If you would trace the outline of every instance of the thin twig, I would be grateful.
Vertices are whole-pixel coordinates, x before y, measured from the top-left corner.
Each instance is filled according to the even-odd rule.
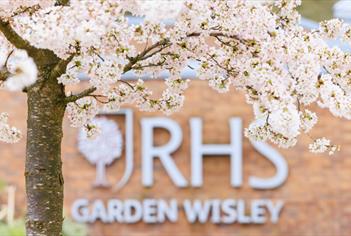
[[[161,47],[169,44],[169,40],[168,39],[164,39],[150,46],[145,50],[138,54],[137,56],[133,57],[128,57],[129,63],[125,65],[125,66],[123,69],[123,73],[125,73],[131,70],[134,65],[139,61],[142,60],[144,60],[150,57],[151,56],[146,54],[150,53],[153,50],[159,47]],[[152,53],[153,56],[156,53]],[[159,50],[158,51],[159,53]]]
[[[74,102],[80,99],[90,95],[97,90],[96,89],[95,87],[91,87],[77,94],[68,96],[64,99],[64,101],[66,104],[72,102]]]
[[[118,82],[121,82],[127,85],[132,89],[134,89],[134,86],[128,82],[123,80],[118,80]]]

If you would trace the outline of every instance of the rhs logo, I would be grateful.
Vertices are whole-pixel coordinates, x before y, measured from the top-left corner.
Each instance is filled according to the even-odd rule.
[[[99,220],[105,223],[136,223],[141,221],[145,223],[162,223],[166,221],[177,222],[180,209],[183,211],[188,222],[193,223],[198,222],[202,223],[209,222],[216,224],[231,224],[236,222],[240,224],[262,224],[268,222],[277,223],[284,204],[283,200],[257,199],[248,200],[242,199],[212,199],[202,200],[194,198],[184,199],[180,202],[173,195],[171,199],[118,199],[114,198],[107,200],[82,198],[75,200],[71,209],[72,217],[79,222],[92,223]],[[229,119],[230,144],[203,144],[202,118],[194,117],[189,118],[190,138],[191,176],[187,180],[172,158],[174,152],[183,144],[183,131],[181,126],[175,121],[167,117],[145,117],[140,119],[141,148],[141,184],[146,187],[152,187],[154,183],[154,160],[158,158],[174,185],[179,188],[190,187],[200,188],[203,184],[203,157],[216,158],[216,156],[228,156],[230,160],[230,185],[235,188],[243,186],[243,145],[242,122],[241,118],[235,117]],[[115,113],[102,113],[100,118],[95,121],[101,128],[101,135],[96,139],[91,141],[86,139],[81,131],[79,135],[79,149],[89,162],[96,165],[96,178],[93,186],[100,187],[108,187],[113,184],[117,190],[126,185],[132,175],[134,162],[133,158],[133,113],[129,108]],[[273,148],[267,144],[260,142],[252,142],[252,147],[265,158],[272,163],[276,171],[273,176],[264,178],[252,175],[248,179],[248,185],[254,189],[264,190],[277,188],[286,181],[288,174],[288,167],[284,158]],[[126,157],[124,172],[121,179],[117,183],[108,183],[106,176],[105,168],[115,160],[121,158],[123,151]],[[169,134],[169,140],[164,145],[154,145],[155,129],[165,129]],[[111,115],[125,115],[124,133],[120,127],[114,119],[107,119]]]
[[[239,117],[234,117],[229,120],[230,134],[230,144],[203,144],[202,129],[202,120],[198,117],[193,117],[189,119],[191,142],[191,177],[188,181],[178,168],[171,155],[182,145],[183,135],[182,129],[176,121],[166,117],[145,117],[140,120],[141,130],[141,157],[142,185],[148,187],[153,186],[153,163],[155,158],[159,158],[164,168],[174,184],[178,187],[201,187],[203,184],[203,157],[208,156],[215,158],[216,155],[221,156],[226,155],[230,157],[230,182],[232,187],[239,187],[243,185],[242,160],[242,151],[243,147],[242,142],[243,137],[242,132],[242,121]],[[125,116],[125,135],[123,136],[116,121],[104,117],[96,118],[95,122],[101,127],[101,132],[100,136],[93,140],[86,139],[83,130],[79,135],[79,150],[86,157],[88,161],[96,166],[96,179],[93,186],[100,187],[106,187],[110,186],[106,178],[105,168],[115,160],[121,157],[123,147],[124,148],[126,160],[125,170],[121,180],[116,185],[117,190],[126,185],[133,172],[133,114],[131,109],[125,109],[118,112],[112,113],[103,113],[100,115],[121,115]],[[262,178],[254,176],[249,177],[248,184],[255,189],[272,189],[277,187],[284,183],[288,175],[288,167],[286,161],[277,151],[267,144],[260,142],[251,142],[253,148],[269,161],[272,163],[276,170],[276,174],[268,178]],[[154,145],[154,129],[163,129],[169,132],[170,136],[169,141],[165,144],[159,147]]]
[[[88,138],[85,130],[81,128],[79,135],[79,143],[78,147],[81,153],[85,156],[88,161],[96,166],[96,177],[95,181],[94,186],[99,187],[109,187],[110,185],[107,180],[106,175],[106,166],[111,164],[116,159],[120,158],[122,153],[122,135],[117,123],[104,117],[100,118],[95,118],[93,121],[94,125],[96,125],[101,129],[100,133],[96,138],[92,139]]]
[[[83,128],[80,130],[78,138],[78,149],[90,163],[96,165],[96,178],[93,187],[109,187],[112,185],[107,181],[106,174],[106,167],[112,164],[115,160],[120,158],[122,154],[124,141],[121,131],[117,122],[109,119],[106,117],[97,117],[93,121],[101,130],[99,135],[94,139],[90,139],[86,137],[86,133]],[[125,146],[126,166],[122,179],[116,184],[116,189],[122,188],[128,181],[131,176],[133,168],[133,145],[132,141],[133,135],[133,120],[132,111],[128,109],[113,113],[115,115],[124,115],[126,120],[126,131],[125,138],[126,142]],[[109,113],[104,113],[101,115],[108,114]]]

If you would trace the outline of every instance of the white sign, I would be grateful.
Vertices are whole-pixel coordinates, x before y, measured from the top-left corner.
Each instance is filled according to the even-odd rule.
[[[145,199],[141,201],[130,199],[123,200],[111,199],[105,203],[99,199],[89,201],[83,198],[75,201],[72,207],[72,217],[79,222],[93,222],[100,220],[105,223],[117,222],[122,223],[135,223],[141,221],[148,223],[161,223],[167,220],[171,222],[177,222],[179,209],[183,210],[189,223],[199,222],[203,223],[208,222],[230,224],[234,223],[247,224],[262,224],[268,222],[277,223],[284,203],[280,200],[274,201],[267,199],[257,199],[250,202],[240,199],[211,199],[203,201],[196,199],[190,199],[179,202],[175,199],[169,201],[162,199]],[[158,158],[175,186],[180,188],[189,187],[200,188],[203,184],[203,158],[227,155],[230,159],[230,183],[233,188],[240,188],[243,184],[243,141],[242,120],[235,116],[229,120],[230,136],[230,144],[205,144],[203,140],[202,119],[197,117],[189,118],[190,140],[191,175],[190,179],[185,178],[173,160],[173,153],[181,147],[183,139],[183,131],[179,124],[170,118],[162,117],[149,117],[140,119],[141,133],[141,184],[146,187],[152,187],[154,183],[154,160]],[[286,181],[288,174],[288,167],[286,161],[277,151],[267,144],[260,142],[253,142],[251,146],[272,164],[276,170],[276,174],[268,178],[263,178],[253,175],[248,178],[248,185],[254,189],[264,190],[277,188]],[[117,188],[124,187],[132,175],[133,167],[133,118],[131,110],[124,110],[118,113],[126,116],[125,146],[126,166],[122,180],[118,182]],[[168,142],[161,146],[155,146],[154,142],[155,134],[155,129],[163,129],[169,132],[170,138]]]

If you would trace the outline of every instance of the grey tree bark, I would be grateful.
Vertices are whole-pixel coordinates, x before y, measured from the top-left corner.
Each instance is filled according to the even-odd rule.
[[[61,157],[62,125],[65,109],[64,97],[65,99],[64,89],[62,85],[58,84],[56,78],[50,78],[49,72],[41,68],[39,82],[27,90],[28,100],[27,136],[26,159],[25,169],[27,204],[27,212],[26,231],[28,236],[60,236],[61,234],[63,219],[63,185],[62,164]]]

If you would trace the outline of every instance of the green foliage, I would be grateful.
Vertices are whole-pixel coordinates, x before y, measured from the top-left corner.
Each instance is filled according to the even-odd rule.
[[[0,236],[25,236],[25,224],[24,220],[20,219],[22,220],[17,220],[11,225],[5,224],[7,223],[0,222]],[[88,235],[88,231],[86,225],[82,224],[78,224],[68,219],[65,219],[63,226],[63,236],[86,236]]]
[[[9,225],[5,223],[1,222],[0,225],[0,235],[3,236],[25,236],[25,228],[24,226],[25,224],[23,220],[17,220],[11,225]]]
[[[315,21],[319,21],[331,19],[333,16],[333,5],[335,4],[336,0],[302,0],[302,4],[299,8],[299,11],[302,16]]]
[[[88,234],[87,226],[83,224],[80,224],[76,223],[69,219],[65,219],[63,226],[63,236],[87,236]]]
[[[3,180],[0,179],[0,192],[4,191],[7,185],[7,183]]]

